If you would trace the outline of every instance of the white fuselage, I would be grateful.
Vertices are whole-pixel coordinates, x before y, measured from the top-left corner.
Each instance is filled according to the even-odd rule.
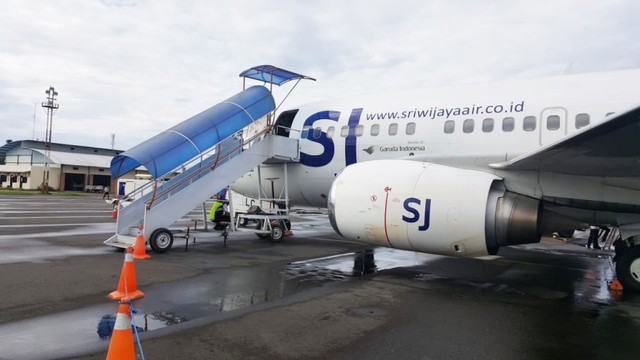
[[[450,87],[403,93],[362,96],[315,103],[299,107],[290,125],[290,137],[300,139],[301,162],[288,165],[289,196],[292,204],[325,207],[329,189],[336,174],[346,166],[356,162],[383,159],[410,159],[490,172],[503,178],[508,189],[535,198],[567,198],[630,204],[640,203],[640,183],[634,178],[613,179],[528,172],[508,172],[492,169],[489,164],[507,161],[558,141],[574,133],[586,130],[613,114],[639,103],[635,89],[640,81],[640,69],[605,73],[561,76],[537,79]],[[262,179],[272,179],[275,197],[281,194],[284,184],[281,165],[266,165],[261,168]],[[257,172],[253,171],[234,183],[233,189],[246,195],[256,195]],[[262,181],[266,195],[271,193],[269,181]]]

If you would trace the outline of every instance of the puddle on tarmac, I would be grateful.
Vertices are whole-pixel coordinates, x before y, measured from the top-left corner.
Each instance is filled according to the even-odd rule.
[[[440,258],[440,256],[401,250],[386,248],[378,248],[374,250],[366,250],[353,253],[342,254],[328,257],[292,263],[288,265],[290,268],[288,275],[296,277],[303,277],[320,273],[320,278],[323,278],[322,273],[328,278],[339,276],[352,277],[359,276],[399,267],[410,267],[424,264],[435,259]]]
[[[434,256],[390,249],[375,249],[375,259],[371,258],[371,252],[350,253],[281,265],[272,265],[256,267],[218,269],[203,275],[174,282],[155,285],[144,289],[145,297],[133,302],[138,313],[132,318],[140,331],[151,331],[216,313],[236,310],[281,298],[305,290],[336,282],[343,281],[388,268],[421,264]],[[98,331],[99,325],[107,319],[115,319],[117,304],[113,302],[106,302],[96,306],[0,325],[0,352],[3,357],[14,359],[34,359],[71,356],[92,351],[100,351],[106,340],[101,340]]]
[[[132,326],[135,326],[138,332],[145,332],[154,330],[186,321],[185,319],[170,313],[157,311],[152,314],[146,314],[134,313],[132,317]],[[96,332],[98,337],[103,340],[111,338],[116,318],[116,314],[104,314],[98,323]]]
[[[610,317],[612,313],[623,312],[627,318],[633,318],[640,323],[640,296],[627,294],[609,290],[609,284],[616,274],[608,256],[577,253],[555,252],[556,257],[548,258],[549,251],[542,258],[530,251],[526,258],[508,259],[487,262],[470,259],[445,258],[440,262],[431,263],[428,268],[420,267],[397,270],[398,274],[417,281],[448,286],[452,285],[460,288],[521,298],[532,298],[544,301],[553,301],[564,310],[586,319],[601,319]]]

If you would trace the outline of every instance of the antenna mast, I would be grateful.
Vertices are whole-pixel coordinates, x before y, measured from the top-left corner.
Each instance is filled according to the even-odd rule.
[[[54,87],[50,86],[50,88],[44,92],[47,94],[47,101],[42,102],[42,107],[46,109],[47,117],[46,129],[45,136],[45,165],[43,175],[43,181],[41,191],[43,193],[49,193],[49,166],[51,146],[52,122],[54,111],[59,108],[59,104],[55,103],[56,98],[55,97],[59,94],[56,92]]]

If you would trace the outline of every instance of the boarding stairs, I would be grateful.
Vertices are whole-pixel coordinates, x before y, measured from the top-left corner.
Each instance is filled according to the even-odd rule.
[[[243,91],[213,107],[179,124],[114,158],[111,165],[112,177],[118,177],[134,169],[139,165],[143,165],[157,178],[131,194],[126,194],[130,201],[119,201],[116,233],[104,243],[119,247],[128,247],[135,244],[139,225],[143,226],[144,239],[153,246],[152,237],[160,231],[171,234],[169,227],[192,210],[248,172],[267,161],[279,161],[285,163],[299,161],[299,140],[275,134],[272,122],[281,103],[276,107],[272,95],[273,84],[279,86],[295,79],[295,84],[282,101],[286,98],[301,80],[316,80],[307,76],[269,65],[259,65],[239,73],[243,80]],[[256,80],[270,85],[268,89],[264,86],[246,87],[246,79]],[[196,155],[192,149],[198,149]],[[159,174],[168,170],[165,175]]]
[[[265,124],[261,130],[246,139],[241,138],[242,129],[212,147],[198,156],[188,161],[159,179],[150,182],[127,196],[135,200],[129,203],[123,202],[119,208],[115,234],[103,243],[108,245],[125,248],[135,244],[138,226],[142,223],[144,239],[150,239],[154,231],[168,228],[192,210],[248,172],[267,161],[298,162],[299,158],[298,140],[273,134],[272,129],[263,118],[247,126],[256,129],[256,124]]]

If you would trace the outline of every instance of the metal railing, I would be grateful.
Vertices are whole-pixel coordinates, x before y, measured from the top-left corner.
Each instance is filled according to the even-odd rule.
[[[153,207],[165,201],[169,198],[182,190],[242,152],[245,146],[260,140],[266,134],[271,131],[271,126],[267,126],[259,132],[245,140],[238,138],[237,133],[230,136],[218,143],[208,150],[195,157],[179,167],[168,173],[165,177],[175,173],[181,171],[179,175],[172,178],[159,184],[157,180],[153,182],[154,188],[150,199],[146,201],[145,209],[149,210]]]

